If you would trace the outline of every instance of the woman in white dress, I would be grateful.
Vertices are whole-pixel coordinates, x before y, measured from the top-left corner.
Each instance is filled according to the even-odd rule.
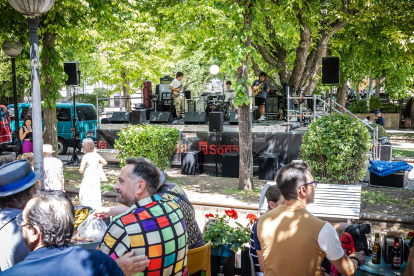
[[[93,140],[89,138],[85,138],[82,143],[83,150],[85,154],[82,159],[79,171],[83,176],[83,177],[79,192],[79,198],[81,205],[90,207],[94,210],[102,206],[101,189],[100,183],[99,162],[103,165],[107,164],[106,160],[101,157],[98,153],[94,152],[94,145]]]

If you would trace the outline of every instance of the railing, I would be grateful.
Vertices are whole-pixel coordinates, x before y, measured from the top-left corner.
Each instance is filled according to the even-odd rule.
[[[291,131],[290,124],[290,119],[293,117],[298,117],[302,119],[307,118],[311,118],[314,120],[321,117],[329,114],[327,107],[330,107],[329,103],[324,100],[320,95],[314,95],[310,96],[287,96],[287,132]],[[332,110],[338,113],[343,113],[340,111],[344,111],[366,125],[373,138],[371,139],[372,145],[371,151],[372,155],[372,159],[377,161],[378,153],[378,126],[372,127],[368,124],[364,122],[359,118],[351,112],[333,100],[331,102],[332,106]],[[307,100],[312,98],[313,102],[313,112],[304,111],[302,104],[299,105],[299,111],[293,110],[290,109],[290,100]],[[323,103],[322,110],[317,110],[317,100]],[[337,106],[339,110],[335,108]]]

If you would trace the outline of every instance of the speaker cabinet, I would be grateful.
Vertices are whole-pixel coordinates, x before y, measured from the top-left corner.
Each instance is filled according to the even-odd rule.
[[[68,63],[64,63],[64,72],[68,75],[68,79],[65,83],[66,86],[76,86],[80,84],[79,76],[77,71],[79,70],[79,62],[66,62]]]
[[[201,157],[202,159],[202,153],[201,155],[199,151],[189,151],[181,153],[181,174],[186,175],[195,175],[197,171],[198,173],[202,173],[202,168],[200,165],[202,162]]]
[[[196,112],[195,105],[195,101],[193,100],[188,100],[187,102],[188,108],[188,112]]]
[[[208,122],[208,118],[206,112],[187,112],[185,115],[184,120],[184,124],[207,124]]]
[[[238,125],[238,113],[236,112],[232,112],[230,113],[229,124],[232,125]],[[252,124],[254,124],[254,117],[252,112],[250,112],[252,120]]]
[[[144,82],[143,95],[144,101],[146,108],[152,108],[151,103],[152,88],[152,84],[151,81],[146,81]]]
[[[131,121],[132,125],[143,124],[147,123],[146,122],[146,116],[147,110],[145,109],[139,109],[137,110],[133,110],[132,112]]]
[[[237,178],[239,177],[239,152],[237,151],[233,151],[225,153],[222,156],[222,177]]]
[[[375,186],[380,186],[398,188],[405,188],[408,184],[409,183],[405,180],[407,179],[408,171],[400,171],[390,175],[382,177],[378,175],[371,172],[370,171],[369,184]]]
[[[277,96],[268,96],[266,100],[265,111],[265,113],[276,114],[278,114],[279,108],[278,103],[279,105],[279,97]]]
[[[333,84],[338,85],[340,82],[340,68],[339,57],[324,57],[322,60],[322,84]]]
[[[392,157],[392,145],[379,145],[379,156],[381,161],[391,161]]]
[[[268,154],[264,154],[259,157],[259,179],[262,180],[269,180],[274,181],[275,179],[276,174],[280,166],[280,153],[270,153]]]
[[[110,120],[111,123],[119,124],[124,123],[130,123],[131,121],[131,112],[113,112],[112,118]]]
[[[223,123],[224,119],[223,112],[210,112],[209,115],[209,132],[223,132]]]
[[[154,124],[171,123],[173,122],[173,118],[171,113],[169,112],[152,112],[149,119],[150,123]]]

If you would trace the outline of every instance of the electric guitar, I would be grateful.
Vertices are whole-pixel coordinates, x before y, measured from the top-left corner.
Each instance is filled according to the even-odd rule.
[[[263,81],[260,85],[256,86],[253,87],[253,95],[256,96],[262,91],[263,86],[264,82]]]
[[[177,97],[180,95],[181,91],[186,89],[189,85],[196,82],[198,80],[194,80],[194,81],[185,84],[183,89],[181,89],[178,91],[173,90],[172,92],[172,96]],[[182,88],[182,85],[178,86],[180,87],[174,88],[177,89]]]

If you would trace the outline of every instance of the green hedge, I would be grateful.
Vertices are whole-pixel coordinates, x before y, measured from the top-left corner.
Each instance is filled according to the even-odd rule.
[[[369,111],[367,105],[367,100],[355,100],[349,105],[348,110],[352,113],[368,113]]]
[[[364,178],[366,173],[366,163],[368,160],[367,154],[371,147],[371,140],[370,135],[363,123],[347,115],[339,114],[335,114],[331,116],[325,116],[312,123],[303,137],[303,143],[300,150],[302,160],[307,161],[311,167],[311,171],[314,177],[320,181],[327,183],[349,184],[358,182]]]
[[[375,97],[371,97],[369,100],[369,107],[372,112],[374,112],[378,110],[382,107],[382,103],[380,99]]]
[[[159,168],[163,170],[170,165],[170,160],[177,147],[177,143],[180,138],[180,132],[175,128],[171,128],[153,125],[143,125],[130,126],[118,133],[119,138],[115,142],[115,149],[119,150],[119,154],[116,156],[120,161],[120,166],[125,166],[124,162],[127,157],[145,157],[155,163]]]

